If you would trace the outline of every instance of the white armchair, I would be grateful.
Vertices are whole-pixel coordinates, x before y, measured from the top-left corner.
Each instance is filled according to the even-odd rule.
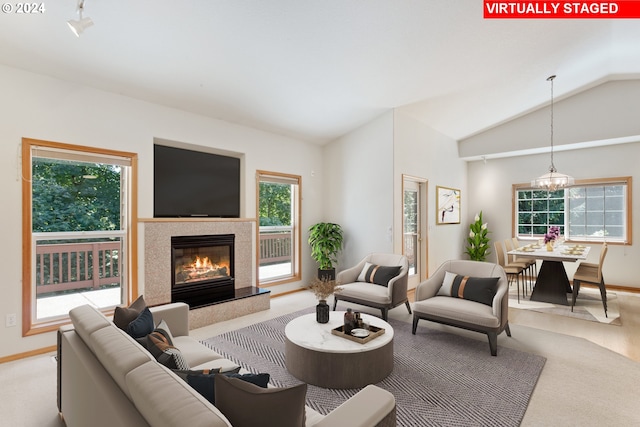
[[[462,328],[487,334],[491,353],[494,357],[497,353],[497,335],[505,331],[507,336],[511,336],[508,320],[508,292],[509,286],[505,271],[500,265],[486,262],[480,262],[465,260],[451,260],[444,263],[425,281],[421,282],[416,289],[415,297],[412,333],[416,333],[418,321],[422,319]],[[476,291],[483,286],[473,284],[474,280],[479,283],[484,278],[497,278],[495,285],[495,295],[490,291],[485,291],[484,298],[475,300],[466,296],[466,291]],[[442,284],[448,272],[461,277],[459,287],[454,296],[446,296],[448,292],[440,289],[446,287]]]
[[[380,309],[382,314],[382,319],[386,321],[388,316],[388,310],[404,303],[411,315],[411,308],[407,296],[408,274],[408,262],[405,255],[378,253],[370,253],[355,266],[338,273],[336,280],[342,289],[334,294],[334,312],[336,309],[338,300],[346,301]],[[371,266],[370,272],[363,274],[363,269],[368,262]],[[399,267],[398,269],[384,268],[386,267]]]

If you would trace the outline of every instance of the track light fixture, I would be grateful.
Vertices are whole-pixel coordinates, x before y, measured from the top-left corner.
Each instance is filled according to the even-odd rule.
[[[79,20],[70,20],[67,22],[69,27],[74,34],[79,37],[82,32],[87,28],[93,25],[93,21],[88,17],[83,17],[84,4],[84,0],[79,0],[78,4],[77,9],[79,16]]]

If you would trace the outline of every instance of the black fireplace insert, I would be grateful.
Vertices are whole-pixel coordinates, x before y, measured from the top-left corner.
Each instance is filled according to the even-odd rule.
[[[223,234],[221,235],[182,236],[175,236],[171,237],[172,277],[171,297],[173,302],[186,302],[191,309],[209,305],[234,298],[234,252],[235,234]]]

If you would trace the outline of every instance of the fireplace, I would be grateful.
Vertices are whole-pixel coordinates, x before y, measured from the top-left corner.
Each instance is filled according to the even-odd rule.
[[[219,234],[215,235],[191,236],[171,236],[172,279],[171,288],[171,302],[186,302],[191,309],[202,307],[235,298],[234,275],[234,234]]]

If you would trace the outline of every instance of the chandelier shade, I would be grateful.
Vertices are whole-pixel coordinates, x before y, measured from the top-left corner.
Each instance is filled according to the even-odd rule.
[[[546,79],[551,82],[551,98],[550,109],[551,113],[550,128],[550,149],[551,163],[547,173],[531,181],[533,187],[545,189],[548,191],[555,191],[558,189],[574,185],[575,181],[574,178],[568,175],[557,172],[554,163],[554,113],[553,106],[554,108],[553,82],[556,76],[552,75]]]
[[[93,21],[88,16],[79,20],[70,20],[67,22],[69,27],[74,34],[79,37],[82,32],[87,28],[93,25]]]
[[[556,191],[557,189],[566,187],[574,185],[575,181],[573,177],[565,174],[559,173],[554,169],[552,171],[550,168],[549,172],[533,180],[531,184],[533,187],[546,189],[549,191]]]
[[[83,17],[84,5],[84,0],[79,0],[78,3],[77,10],[79,17],[78,21],[71,19],[67,23],[72,32],[78,37],[84,32],[84,30],[90,27],[94,24],[90,17]]]

